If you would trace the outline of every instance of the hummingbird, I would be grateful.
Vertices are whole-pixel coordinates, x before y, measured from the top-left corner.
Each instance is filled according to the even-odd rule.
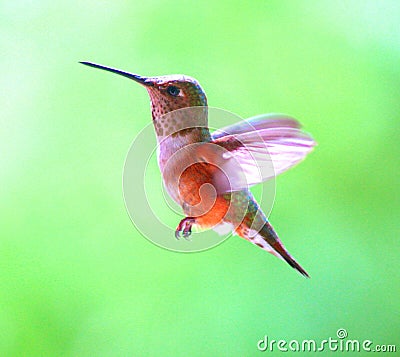
[[[236,123],[211,133],[208,126],[208,106],[206,94],[196,79],[185,75],[171,75],[147,77],[94,63],[83,61],[82,64],[114,73],[128,78],[142,85],[148,92],[151,104],[151,113],[158,144],[158,161],[164,184],[168,193],[181,208],[185,216],[178,224],[175,233],[175,237],[188,239],[194,226],[200,229],[212,229],[221,234],[231,233],[239,236],[285,261],[305,277],[310,276],[289,253],[250,191],[248,187],[270,179],[302,161],[316,144],[312,137],[302,130],[298,121],[288,116],[275,114],[259,116]]]

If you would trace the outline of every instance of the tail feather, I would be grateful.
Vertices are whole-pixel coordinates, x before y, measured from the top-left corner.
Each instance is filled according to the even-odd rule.
[[[301,274],[306,277],[310,277],[309,275],[300,265],[289,253],[285,248],[278,237],[272,226],[267,222],[266,222],[259,233],[263,238],[289,265],[295,269]]]
[[[298,271],[299,273],[308,278],[310,277],[309,275],[300,265],[289,253],[285,248],[273,228],[268,222],[265,223],[259,232],[254,232],[253,235],[250,229],[246,231],[250,234],[242,235],[243,230],[238,232],[239,235],[257,245],[261,248],[284,260],[292,267]]]

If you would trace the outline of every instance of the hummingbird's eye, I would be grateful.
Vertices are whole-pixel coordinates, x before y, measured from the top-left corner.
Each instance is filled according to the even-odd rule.
[[[167,89],[167,93],[171,95],[172,96],[178,96],[180,93],[180,89],[178,87],[174,86],[168,86]]]

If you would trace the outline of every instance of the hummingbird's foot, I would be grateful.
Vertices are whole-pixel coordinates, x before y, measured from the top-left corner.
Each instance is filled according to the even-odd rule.
[[[190,240],[189,237],[191,234],[192,225],[195,223],[195,218],[191,217],[187,217],[183,219],[182,219],[178,225],[175,232],[175,238],[179,240],[182,233],[182,237],[187,240]]]

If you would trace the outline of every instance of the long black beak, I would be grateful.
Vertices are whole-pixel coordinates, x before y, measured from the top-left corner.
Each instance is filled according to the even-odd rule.
[[[82,61],[78,63],[80,63],[88,66],[105,70],[114,73],[118,74],[133,80],[141,84],[146,86],[150,86],[153,85],[153,81],[152,83],[147,77],[145,77],[135,74],[127,72],[117,69],[110,67],[105,66],[90,62]]]

